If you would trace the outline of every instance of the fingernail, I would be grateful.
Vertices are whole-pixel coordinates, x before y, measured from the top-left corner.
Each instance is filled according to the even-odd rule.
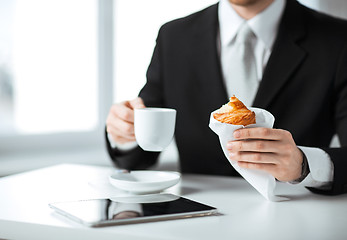
[[[232,143],[227,143],[227,147],[226,145],[227,149],[231,150],[232,148]]]
[[[235,138],[239,138],[241,135],[239,131],[235,131],[233,135],[234,135]]]

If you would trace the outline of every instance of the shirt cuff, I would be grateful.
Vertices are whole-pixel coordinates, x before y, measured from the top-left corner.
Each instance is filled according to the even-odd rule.
[[[312,187],[322,189],[326,189],[332,186],[334,171],[334,167],[329,155],[324,151],[322,149],[310,147],[297,146],[302,150],[305,155],[307,159],[310,172],[306,178],[301,182],[297,184],[307,187]]]
[[[113,139],[110,134],[107,134],[108,139],[112,148],[116,148],[120,151],[128,151],[136,148],[138,145],[136,141],[132,142],[130,142],[122,144],[116,143]]]

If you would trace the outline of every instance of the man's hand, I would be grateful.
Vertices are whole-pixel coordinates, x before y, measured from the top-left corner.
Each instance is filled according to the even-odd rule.
[[[292,181],[297,179],[301,176],[303,156],[301,151],[297,147],[290,132],[281,129],[259,128],[243,128],[245,129],[240,129],[234,132],[234,138],[237,140],[228,142],[227,146],[230,160],[237,161],[239,166],[243,168],[256,169],[266,171],[280,181]]]
[[[142,99],[138,97],[136,99],[119,103],[113,105],[110,110],[106,121],[107,131],[111,136],[115,142],[120,144],[128,142],[135,141],[134,128],[134,108],[144,108],[145,106]]]

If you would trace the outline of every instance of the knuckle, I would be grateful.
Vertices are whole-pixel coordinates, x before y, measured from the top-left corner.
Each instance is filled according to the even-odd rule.
[[[254,153],[253,156],[253,160],[258,161],[260,161],[262,158],[262,154],[260,153]]]
[[[287,138],[292,138],[292,135],[289,131],[283,130],[283,135]]]
[[[261,141],[257,141],[255,144],[255,150],[262,150],[264,147],[264,143]]]
[[[293,152],[292,151],[292,145],[287,143],[288,144],[284,144],[283,146],[283,150],[287,153]]]
[[[249,129],[245,129],[244,131],[241,131],[241,136],[242,134],[243,132],[243,134],[246,138],[250,138],[251,134]]]
[[[236,149],[240,151],[242,151],[244,148],[244,146],[242,141],[238,141],[236,144]]]
[[[270,129],[268,128],[261,128],[260,132],[261,134],[261,135],[265,136],[269,136],[270,134]]]

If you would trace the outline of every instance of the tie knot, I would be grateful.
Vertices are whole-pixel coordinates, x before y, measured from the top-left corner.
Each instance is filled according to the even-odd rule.
[[[246,22],[242,24],[238,31],[236,39],[236,42],[241,43],[245,43],[250,42],[254,37],[255,39],[255,35],[251,29]]]

